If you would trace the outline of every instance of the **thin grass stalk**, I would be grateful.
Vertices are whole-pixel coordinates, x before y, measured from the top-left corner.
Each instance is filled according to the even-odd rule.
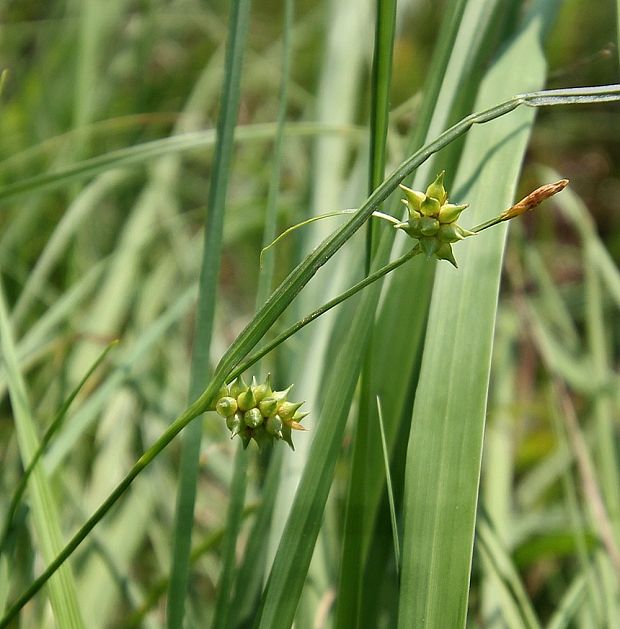
[[[527,593],[510,555],[499,537],[494,527],[484,512],[478,516],[477,531],[477,539],[486,560],[506,591],[519,617],[519,624],[528,629],[540,629],[541,624],[537,617]]]
[[[250,0],[236,0],[232,5],[224,72],[225,80],[222,92],[216,148],[209,190],[208,207],[202,263],[200,276],[195,335],[192,352],[189,399],[194,399],[199,396],[210,373],[210,352],[217,288],[221,259],[221,248],[225,207],[236,122],[239,109],[241,69],[249,20]],[[171,578],[168,593],[168,611],[167,626],[172,629],[182,626],[190,565],[189,561],[202,429],[200,422],[194,422],[185,435],[183,440],[177,501]],[[235,478],[242,484],[241,477],[245,475],[245,456],[237,468]],[[233,504],[234,511],[240,514],[243,504],[243,497]]]
[[[262,488],[262,500],[251,531],[248,537],[243,559],[235,578],[234,595],[229,598],[229,611],[227,615],[229,626],[236,626],[239,619],[250,612],[250,608],[258,598],[264,579],[266,546],[265,542],[272,519],[272,515],[278,491],[278,482],[283,456],[282,449],[274,449],[270,454],[265,482]],[[263,232],[263,248],[273,241],[276,235],[277,217],[277,203],[279,195],[284,151],[284,135],[288,104],[288,92],[292,50],[291,42],[294,18],[294,0],[285,0],[284,11],[281,65],[281,79],[279,92],[272,165]],[[275,267],[275,258],[273,254],[267,257],[259,272],[256,300],[256,311],[267,300],[273,280]],[[262,374],[262,362],[259,362],[258,373]],[[242,456],[238,449],[237,457]]]
[[[386,141],[389,121],[391,76],[396,20],[397,0],[376,0],[376,13],[374,49],[371,76],[370,146],[368,188],[369,193],[379,186],[385,175],[386,153]],[[370,271],[371,261],[376,245],[373,236],[373,221],[369,221],[367,225],[366,258],[365,271],[367,275]]]
[[[211,129],[179,133],[170,137],[150,141],[111,151],[58,169],[53,172],[47,172],[23,179],[7,184],[0,188],[0,202],[5,202],[14,198],[37,191],[48,191],[73,182],[100,174],[110,170],[142,165],[163,156],[209,148],[216,144],[217,131]],[[361,130],[349,125],[306,122],[292,122],[287,125],[286,137],[304,137],[320,135],[361,136]],[[235,142],[241,143],[263,141],[272,141],[276,130],[276,125],[272,123],[261,123],[236,127]]]
[[[562,485],[567,509],[574,534],[577,560],[581,574],[585,580],[585,586],[588,592],[587,605],[582,608],[582,612],[593,626],[600,626],[604,623],[603,616],[603,603],[600,590],[597,581],[600,577],[595,570],[588,551],[586,535],[587,531],[584,515],[579,505],[578,492],[574,476],[571,469],[566,468],[562,474]],[[559,416],[554,390],[550,387],[548,392],[549,402],[555,436],[560,444],[569,449],[564,419]]]
[[[374,408],[372,390],[372,332],[364,357],[364,365],[361,375],[361,390],[359,412],[355,429],[354,444],[345,514],[344,534],[336,622],[336,627],[358,627],[360,623],[360,612],[363,588],[364,558],[359,551],[359,536],[368,524],[365,511],[365,479],[367,468],[367,458],[369,423],[374,414],[370,408]],[[385,176],[386,142],[389,118],[391,76],[396,17],[396,0],[376,0],[375,35],[371,87],[370,144],[368,187],[369,194],[380,185]],[[369,220],[366,227],[365,275],[369,275],[379,239],[373,236],[373,221]]]
[[[62,551],[19,597],[14,602],[0,621],[0,629],[8,624],[75,550],[104,516],[117,502],[135,479],[192,420],[201,415],[210,407],[220,387],[230,373],[261,339],[282,312],[314,275],[362,225],[365,221],[396,188],[400,182],[433,154],[467,131],[475,124],[483,124],[513,111],[522,105],[534,107],[564,104],[620,100],[620,85],[613,85],[527,93],[521,94],[499,104],[464,118],[402,163],[364,203],[348,222],[331,235],[297,266],[273,293],[262,308],[223,355],[209,383],[199,398],[184,410],[143,454],[101,505],[74,535]]]

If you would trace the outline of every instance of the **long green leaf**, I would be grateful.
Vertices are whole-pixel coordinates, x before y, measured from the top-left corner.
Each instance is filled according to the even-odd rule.
[[[22,496],[27,486],[28,480],[40,459],[45,452],[51,440],[61,427],[70,406],[80,391],[92,374],[105,358],[110,350],[118,343],[114,341],[105,349],[63,403],[61,407],[45,432],[36,450],[28,464],[12,496],[5,521],[0,538],[0,553],[3,549],[9,533],[12,521]]]
[[[415,389],[430,298],[434,269],[433,265],[409,265],[393,275],[384,298],[377,327],[374,333],[373,386],[381,394],[386,413],[386,438],[389,450],[393,453],[394,483],[401,492],[405,449],[401,443],[406,440],[409,431],[412,400]],[[486,62],[482,51],[489,36],[497,28],[493,16],[497,9],[496,2],[471,1],[447,4],[446,14],[425,87],[422,109],[413,137],[413,146],[417,146],[446,128],[464,105],[472,104],[479,84],[478,74],[475,69]],[[393,573],[381,564],[390,560],[388,516],[386,508],[378,511],[385,484],[385,479],[377,445],[378,437],[375,432],[369,439],[376,447],[370,449],[364,462],[367,470],[363,490],[369,525],[356,540],[366,558],[364,591],[374,591],[383,586]],[[444,151],[426,162],[416,171],[413,188],[424,189],[437,170],[447,169],[447,175],[453,173],[459,150]],[[378,614],[379,597],[364,596],[362,617],[371,623],[374,614]],[[396,589],[396,579],[390,581]]]
[[[232,3],[225,67],[225,81],[222,92],[216,149],[209,189],[208,210],[200,278],[194,343],[192,353],[189,399],[194,400],[201,392],[210,372],[210,351],[221,257],[221,250],[224,216],[235,129],[239,107],[241,68],[249,20],[250,0],[236,0]],[[171,629],[182,627],[186,593],[190,567],[189,562],[202,428],[200,422],[194,422],[188,429],[183,438],[177,502],[171,577],[168,593],[168,611],[167,626]],[[235,468],[238,488],[244,486],[244,477],[247,463],[245,453],[241,453]],[[232,504],[233,513],[237,514],[236,523],[240,521],[244,498],[238,494]],[[232,530],[233,542],[227,541],[228,555],[237,532]],[[223,611],[228,607],[222,601],[216,609]],[[220,597],[228,596],[228,592],[220,588]],[[220,615],[223,623],[215,626],[225,626],[225,617]]]
[[[210,129],[205,131],[198,131],[182,133],[163,139],[151,141],[120,149],[67,166],[55,172],[45,173],[11,183],[0,188],[0,201],[5,201],[23,194],[49,190],[114,169],[140,165],[160,157],[173,154],[194,151],[210,147],[216,144],[216,132]],[[307,123],[291,123],[287,129],[287,134],[295,136],[314,136],[318,134],[357,135],[359,131],[348,126]],[[260,141],[271,140],[275,134],[276,124],[269,123],[237,127],[235,141]]]
[[[0,282],[0,341],[3,361],[5,365],[17,436],[22,460],[25,467],[36,455],[39,446],[25,383],[19,370],[9,316],[4,296],[4,290]],[[40,551],[46,562],[50,562],[62,549],[62,537],[58,510],[49,481],[41,465],[34,468],[31,474],[32,479],[30,496],[31,500],[33,523]],[[50,582],[49,595],[56,620],[60,626],[70,628],[80,628],[84,626],[77,600],[75,583],[70,566],[64,566]]]
[[[266,541],[278,490],[278,478],[280,473],[283,454],[281,448],[270,454],[265,482],[262,488],[262,498],[260,507],[249,535],[242,562],[236,574],[234,586],[234,596],[227,596],[226,601],[228,606],[226,617],[229,626],[236,626],[239,619],[243,620],[245,615],[250,615],[252,607],[258,597],[262,587],[265,570]],[[294,0],[286,0],[284,7],[282,50],[282,74],[278,98],[277,126],[273,150],[273,157],[263,232],[263,248],[275,239],[277,215],[277,202],[280,190],[283,162],[284,134],[288,103],[288,89],[292,52],[291,45],[294,11]],[[269,255],[260,269],[256,299],[256,310],[268,299],[274,277],[275,259],[273,255]],[[231,553],[228,570],[233,571],[235,560],[236,536],[231,536]],[[233,521],[230,528],[237,529],[238,525]],[[231,503],[237,499],[232,492]],[[238,450],[237,459],[242,454]],[[258,372],[262,372],[260,363]]]
[[[465,625],[467,605],[491,351],[505,229],[500,228],[458,248],[462,271],[457,272],[444,266],[439,268],[434,289],[421,373],[415,401],[407,459],[404,517],[404,540],[398,627],[460,627]],[[510,205],[533,118],[530,112],[521,111],[488,127],[469,133],[455,184],[460,199],[467,199],[471,204],[476,222]],[[541,16],[532,17],[485,77],[478,100],[478,106],[483,106],[499,94],[540,85],[544,79],[545,66],[540,44]]]
[[[371,337],[365,353],[361,378],[361,400],[354,438],[354,444],[345,515],[344,536],[336,622],[337,627],[359,627],[363,585],[364,557],[359,551],[359,535],[367,525],[364,504],[369,440],[369,424],[374,415],[374,407],[372,377],[373,342]],[[396,0],[377,0],[371,88],[370,145],[368,188],[370,193],[382,183],[385,174],[386,138],[388,129],[391,76],[396,17]],[[373,220],[367,222],[366,236],[365,275],[369,275],[379,240],[373,233]]]

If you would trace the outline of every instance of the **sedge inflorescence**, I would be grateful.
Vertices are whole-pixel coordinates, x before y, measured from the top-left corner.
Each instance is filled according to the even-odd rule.
[[[425,193],[413,190],[401,184],[400,187],[405,194],[406,198],[402,200],[408,211],[408,221],[396,224],[395,227],[403,230],[410,236],[418,240],[422,249],[428,258],[435,257],[441,260],[446,260],[457,266],[452,250],[451,244],[475,234],[457,225],[457,221],[462,211],[467,208],[468,204],[454,204],[448,203],[448,195],[443,183],[444,171],[442,171],[428,187]]]
[[[227,427],[231,433],[231,438],[239,434],[245,449],[253,438],[260,448],[276,440],[283,440],[294,450],[292,430],[306,430],[300,423],[307,414],[298,410],[304,402],[291,402],[287,398],[292,385],[281,391],[274,391],[271,386],[269,374],[264,383],[258,385],[254,377],[250,386],[240,377],[221,388],[213,408],[219,415],[225,418]]]

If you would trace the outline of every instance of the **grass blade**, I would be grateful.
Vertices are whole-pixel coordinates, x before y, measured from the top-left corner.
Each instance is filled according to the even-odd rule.
[[[478,517],[477,533],[483,555],[499,581],[507,592],[515,611],[514,621],[509,623],[511,627],[515,627],[517,622],[523,627],[530,629],[539,629],[541,625],[537,618],[521,580],[509,554],[503,546],[492,525],[484,514]]]
[[[240,618],[242,623],[246,616],[250,617],[262,587],[265,570],[265,558],[267,547],[265,541],[268,537],[274,507],[278,492],[278,482],[283,456],[282,449],[275,449],[270,454],[265,481],[262,487],[262,500],[251,531],[249,535],[242,562],[235,576],[234,595],[226,597],[227,605],[226,621],[228,626],[237,626]],[[291,44],[294,10],[294,0],[286,0],[284,7],[284,17],[282,47],[282,67],[272,165],[263,232],[263,248],[273,241],[276,233],[277,205],[281,183],[283,160],[284,134],[288,103],[288,91],[291,60]],[[265,264],[261,263],[266,249],[262,248],[260,257],[261,261],[256,299],[256,310],[267,300],[272,285],[275,267],[275,259],[273,254],[267,256]],[[231,556],[227,567],[231,572],[234,567],[236,535],[231,536]],[[238,449],[237,459],[243,454]],[[233,529],[239,525],[232,521]]]
[[[222,92],[216,149],[209,189],[208,212],[200,277],[195,336],[192,353],[189,399],[193,400],[199,395],[210,372],[209,358],[221,257],[221,248],[225,207],[235,128],[239,108],[241,68],[249,20],[250,0],[237,0],[232,2],[225,67],[225,81]],[[170,586],[168,592],[168,628],[173,629],[182,626],[189,571],[189,560],[202,428],[200,422],[194,422],[183,437]],[[246,461],[244,455],[239,455],[235,475],[240,479],[245,476]],[[235,495],[236,502],[231,506],[239,523],[244,497]],[[244,481],[240,480],[237,489],[243,488]],[[236,537],[236,531],[232,530],[228,533]]]
[[[10,183],[0,188],[0,203],[8,200],[24,194],[49,190],[112,170],[142,165],[157,158],[185,152],[196,151],[214,146],[216,142],[216,131],[208,130],[179,133],[170,137],[151,141],[120,149],[78,162],[49,173],[45,173]],[[350,126],[307,123],[290,123],[287,130],[287,135],[304,136],[314,136],[318,134],[358,135],[358,131]],[[235,142],[271,140],[274,136],[276,125],[270,123],[241,126],[235,131]]]
[[[399,616],[399,626],[461,627],[465,625],[483,434],[493,332],[505,229],[497,229],[492,235],[480,236],[485,242],[464,243],[459,252],[464,258],[461,273],[440,266],[434,290],[421,374],[414,407],[407,459],[404,515],[405,525]],[[476,223],[494,208],[510,205],[533,118],[528,111],[468,135],[455,187],[462,199],[466,193],[474,211]],[[500,93],[543,83],[545,67],[540,44],[540,22],[531,18],[487,75],[482,86],[478,103],[488,102]],[[438,376],[446,385],[436,387]],[[525,70],[517,75],[516,66]]]
[[[367,521],[365,505],[365,492],[370,429],[369,422],[373,418],[372,377],[373,342],[372,335],[366,351],[361,376],[361,387],[359,411],[354,436],[354,444],[345,512],[344,534],[336,622],[336,627],[359,627],[360,615],[363,587],[364,557],[359,551],[359,535],[373,523]],[[368,188],[370,193],[380,185],[385,176],[386,140],[388,127],[392,63],[396,16],[396,0],[376,0],[375,34],[371,83],[370,141]],[[369,276],[379,240],[373,233],[374,221],[369,220],[366,227],[365,276]]]
[[[397,520],[394,496],[392,485],[389,463],[389,454],[385,434],[383,416],[379,397],[377,395],[377,405],[380,428],[382,448],[384,460],[387,488],[393,537],[394,547],[395,563],[398,569],[400,565],[400,546],[398,532]]]
[[[39,445],[28,400],[25,383],[19,371],[9,316],[4,296],[4,291],[0,282],[0,346],[5,367],[21,456],[26,467],[36,454]],[[36,466],[32,473],[31,500],[33,523],[40,550],[46,562],[50,562],[62,549],[62,539],[58,511],[48,479],[42,466]],[[49,595],[56,620],[60,626],[70,628],[80,628],[84,626],[77,600],[75,583],[70,566],[64,566],[50,582]]]
[[[73,401],[92,374],[106,357],[108,353],[119,341],[113,341],[102,353],[67,398],[51,423],[45,432],[39,444],[37,449],[25,470],[15,490],[10,502],[2,535],[0,538],[0,553],[4,548],[9,534],[12,521],[22,496],[27,486],[28,481],[39,460],[45,452],[52,438],[61,428],[69,408]]]

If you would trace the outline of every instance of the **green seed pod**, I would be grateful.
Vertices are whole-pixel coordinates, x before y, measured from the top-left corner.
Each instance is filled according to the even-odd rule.
[[[451,223],[457,220],[462,212],[470,205],[466,204],[457,205],[453,204],[446,204],[441,207],[439,214],[439,221],[443,224]]]
[[[429,216],[425,216],[420,219],[420,231],[423,236],[434,236],[438,232],[440,225],[439,221],[435,218]]]
[[[398,187],[400,187],[406,195],[409,206],[412,210],[420,211],[420,207],[426,196],[421,192],[413,190],[409,188],[402,184]]]
[[[253,435],[252,431],[251,431],[247,429],[239,433],[243,445],[244,451],[248,446],[251,440]]]
[[[292,389],[293,385],[290,385],[287,389],[280,391],[273,392],[273,397],[275,397],[278,401],[282,401],[286,400],[287,396],[291,389]]]
[[[421,218],[422,214],[418,211],[414,209],[411,208],[408,203],[405,199],[401,199],[401,200],[407,208],[409,220]]]
[[[446,225],[442,225],[438,233],[438,237],[442,242],[453,243],[463,239],[468,236],[476,235],[475,233],[464,229],[455,223]]]
[[[282,420],[286,421],[293,418],[298,409],[303,405],[304,402],[296,403],[285,401],[280,403],[278,407],[278,414]]]
[[[244,381],[242,376],[240,376],[232,382],[230,386],[230,396],[236,398],[243,392],[247,390],[249,385]]]
[[[276,414],[270,417],[266,421],[265,426],[268,433],[274,436],[279,439],[283,438],[282,437],[283,420]]]
[[[238,408],[243,411],[248,411],[256,406],[256,400],[253,393],[251,388],[248,388],[247,390],[239,394],[237,398]]]
[[[270,374],[268,374],[264,383],[259,385],[253,385],[252,389],[256,402],[259,403],[265,398],[269,396],[273,393],[271,386],[270,379]]]
[[[456,261],[453,254],[451,245],[447,243],[443,243],[438,249],[435,254],[436,258],[440,260],[446,260],[450,262],[455,268],[458,268]]]
[[[296,412],[292,419],[295,423],[299,424],[305,417],[309,415],[309,413],[307,412]]]
[[[441,171],[437,176],[434,182],[429,185],[426,191],[426,196],[434,199],[438,201],[439,205],[443,205],[447,199],[447,192],[444,187],[443,182],[445,171]]]
[[[216,405],[216,409],[217,413],[223,417],[228,417],[235,414],[237,410],[238,406],[237,401],[231,397],[225,396],[218,400]]]
[[[283,422],[282,431],[281,429],[282,435],[282,439],[290,446],[293,451],[295,450],[294,445],[292,439],[292,431],[291,427],[287,424]]]
[[[450,224],[442,225],[439,230],[437,236],[440,241],[444,243],[453,243],[463,239],[463,237],[460,233],[455,222]]]
[[[226,418],[226,424],[233,436],[240,433],[243,428],[243,416],[240,412],[236,412],[236,413]]]
[[[272,396],[264,398],[259,404],[258,407],[261,413],[265,417],[270,417],[276,414],[278,406],[278,401],[275,397]]]
[[[439,247],[439,243],[435,237],[424,237],[419,240],[422,249],[429,260],[435,253]]]
[[[427,196],[420,206],[420,211],[422,215],[436,218],[439,214],[440,208],[441,206],[438,200],[432,197]]]
[[[422,234],[421,229],[422,222],[422,218],[413,217],[405,224],[406,226],[404,229],[409,235],[415,238],[419,238]]]
[[[263,416],[258,408],[251,408],[245,412],[243,417],[245,425],[251,428],[256,428],[263,423]]]

